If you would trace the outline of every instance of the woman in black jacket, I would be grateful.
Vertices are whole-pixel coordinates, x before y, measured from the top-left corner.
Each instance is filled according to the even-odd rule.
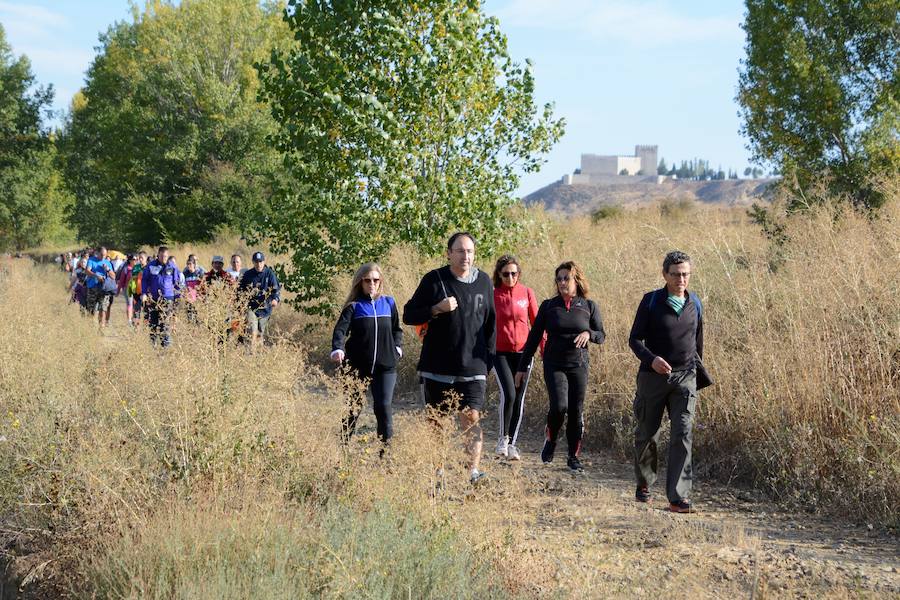
[[[344,307],[334,328],[331,357],[337,363],[348,362],[355,376],[368,382],[368,387],[372,394],[379,438],[386,444],[393,435],[391,402],[396,381],[396,364],[402,353],[402,330],[394,298],[380,294],[384,284],[381,268],[376,263],[366,263],[357,270]],[[365,398],[355,395],[350,404],[349,412],[343,420],[342,437],[346,443],[352,436]],[[357,390],[364,389],[359,386],[350,386]]]
[[[549,398],[546,438],[541,454],[542,462],[552,462],[559,432],[568,413],[566,432],[568,447],[567,465],[573,471],[584,471],[579,458],[583,430],[583,407],[587,383],[589,360],[588,342],[602,344],[605,334],[599,309],[593,301],[588,299],[589,285],[580,267],[571,260],[556,267],[555,278],[558,294],[542,302],[525,345],[515,382],[518,387],[527,373],[522,367],[527,367],[545,332],[547,336],[543,358],[544,376]]]

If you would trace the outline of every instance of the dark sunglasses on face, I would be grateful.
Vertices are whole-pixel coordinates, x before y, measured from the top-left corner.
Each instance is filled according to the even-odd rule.
[[[567,275],[568,276],[558,276],[555,278],[557,283],[563,283],[568,282],[572,279],[571,277]]]
[[[517,272],[519,271],[513,271],[509,272],[503,271],[505,272],[501,272],[502,277],[508,278],[517,277],[519,273]]]
[[[381,281],[380,280],[379,278],[364,278],[362,281],[369,284],[377,284]]]

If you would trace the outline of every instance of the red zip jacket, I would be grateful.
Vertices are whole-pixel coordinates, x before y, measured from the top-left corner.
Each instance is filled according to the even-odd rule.
[[[502,285],[494,290],[494,300],[496,316],[497,335],[496,348],[498,352],[521,352],[525,345],[531,325],[534,321],[538,310],[536,298],[532,289],[518,283],[512,287]]]

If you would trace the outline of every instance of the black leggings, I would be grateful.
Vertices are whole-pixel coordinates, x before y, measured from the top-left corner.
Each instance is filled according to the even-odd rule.
[[[531,373],[531,366],[530,364],[521,387],[517,390],[514,383],[514,376],[519,369],[519,364],[523,353],[509,352],[497,352],[495,361],[494,371],[499,387],[500,397],[498,409],[499,419],[499,438],[509,437],[511,444],[515,446],[523,418],[524,406],[524,400]]]
[[[387,443],[393,435],[392,408],[392,399],[397,377],[395,370],[373,374],[368,387],[372,394],[373,400],[373,409],[376,417],[377,427],[377,434],[383,443]],[[351,397],[349,409],[342,422],[342,438],[348,442],[354,431],[363,406],[365,402],[365,391],[363,390],[361,396],[355,392]]]
[[[547,420],[547,439],[555,443],[568,411],[568,420],[566,430],[569,456],[579,456],[584,426],[583,417],[583,408],[587,382],[588,369],[587,365],[570,368],[563,368],[544,365],[544,374],[549,400],[549,408]]]

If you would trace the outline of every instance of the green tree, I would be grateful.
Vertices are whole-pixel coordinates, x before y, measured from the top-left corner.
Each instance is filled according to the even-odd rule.
[[[101,51],[88,70],[85,87],[74,99],[64,138],[67,179],[77,198],[72,220],[85,241],[135,245],[174,241],[206,241],[223,228],[236,227],[262,212],[280,159],[266,139],[276,128],[268,108],[257,101],[258,79],[253,65],[287,34],[277,6],[252,0],[184,0],[180,2],[150,2],[142,12],[135,8],[132,22],[115,23],[101,39]]]
[[[743,133],[748,137],[755,162],[774,164],[785,176],[781,185],[802,189],[825,175],[835,191],[848,195],[858,207],[878,207],[884,199],[873,183],[872,175],[900,173],[900,25],[898,0],[873,0],[865,3],[842,0],[748,0],[744,29],[747,35],[746,58],[742,64],[738,94],[743,116]]]
[[[328,311],[335,298],[331,283],[335,274],[352,270],[362,261],[376,259],[400,242],[431,254],[439,253],[448,233],[461,228],[475,233],[482,257],[510,242],[517,227],[509,215],[520,172],[535,171],[541,163],[541,157],[562,134],[563,122],[553,119],[550,104],[539,110],[533,101],[534,84],[530,64],[523,67],[509,59],[506,40],[495,19],[483,15],[480,0],[427,0],[418,2],[377,0],[346,2],[323,0],[291,3],[284,15],[296,41],[290,48],[274,51],[269,62],[259,65],[263,86],[262,98],[271,104],[274,118],[282,125],[274,143],[283,151],[291,181],[273,197],[271,216],[258,231],[275,252],[288,254],[291,262],[281,270],[287,288],[294,291],[299,305],[310,311]]]
[[[28,247],[39,245],[58,232],[68,200],[55,165],[55,149],[48,131],[43,125],[43,115],[48,112],[53,99],[52,86],[37,86],[28,58],[24,56],[16,58],[6,40],[4,29],[0,25],[0,248],[21,250]]]
[[[667,166],[664,158],[661,158],[658,165],[657,171],[658,175],[666,175],[668,172],[668,168]]]

